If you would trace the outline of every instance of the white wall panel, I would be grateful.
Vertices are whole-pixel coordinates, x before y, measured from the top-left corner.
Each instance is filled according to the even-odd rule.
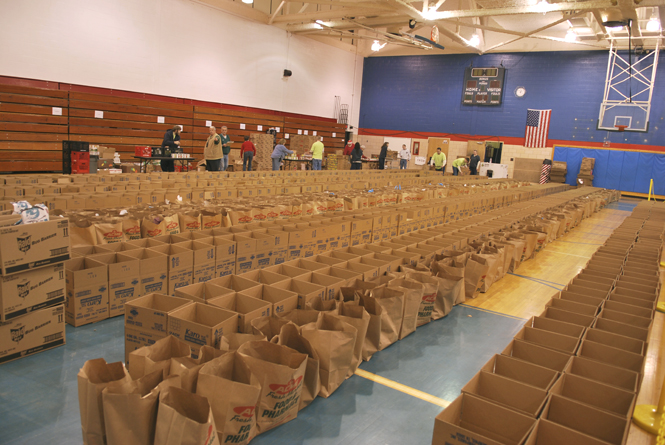
[[[357,127],[362,71],[362,57],[303,37],[293,36],[278,28],[246,20],[190,0],[0,0],[0,9],[3,13],[3,25],[0,30],[0,75],[21,77],[195,99],[333,118],[335,96],[341,96],[342,103],[352,105],[351,124]],[[284,68],[294,71],[291,78],[282,78]]]

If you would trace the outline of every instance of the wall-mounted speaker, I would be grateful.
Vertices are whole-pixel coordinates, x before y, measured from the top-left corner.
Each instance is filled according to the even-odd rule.
[[[290,70],[285,69],[283,73],[284,78],[285,77],[289,77],[292,76],[292,71]]]

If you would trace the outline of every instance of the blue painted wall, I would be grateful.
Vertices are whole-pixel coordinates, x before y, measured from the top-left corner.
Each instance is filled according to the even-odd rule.
[[[365,58],[360,113],[360,128],[510,137],[524,137],[527,109],[553,109],[549,138],[577,142],[603,142],[608,132],[596,130],[600,103],[602,99],[608,56],[608,51],[508,53],[503,54],[378,57]],[[497,107],[461,106],[464,70],[472,63],[474,67],[498,66],[501,62],[506,68],[505,87],[502,105]],[[665,75],[663,71],[665,56],[660,55],[661,68],[658,73],[653,97],[649,131],[645,133],[610,132],[610,142],[650,145],[665,145]],[[514,89],[522,85],[528,90],[524,98],[515,98]]]

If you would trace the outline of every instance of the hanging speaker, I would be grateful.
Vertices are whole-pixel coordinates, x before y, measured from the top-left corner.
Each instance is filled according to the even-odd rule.
[[[284,78],[285,77],[289,77],[292,76],[292,71],[290,70],[285,69],[283,73]]]

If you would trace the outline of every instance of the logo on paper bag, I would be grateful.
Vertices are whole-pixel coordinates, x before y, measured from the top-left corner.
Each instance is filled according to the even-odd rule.
[[[211,220],[213,221],[209,221],[204,224],[204,228],[208,229],[212,228],[216,228],[221,226],[220,221],[216,220]]]
[[[141,229],[140,231],[140,226],[137,225],[126,229],[125,230],[126,233],[131,236],[135,236],[140,235]]]
[[[303,377],[301,376],[296,379],[292,379],[286,384],[270,384],[269,386],[270,390],[276,394],[281,396],[286,395],[298,388],[301,382]]]
[[[185,224],[186,229],[199,229],[199,224],[196,220],[195,222],[192,222]]]
[[[114,229],[114,230],[111,231],[103,234],[104,238],[107,239],[114,239],[121,238],[123,234],[122,232]]]
[[[261,213],[254,216],[255,221],[256,220],[260,220],[261,221],[266,219],[267,217],[266,215]]]
[[[244,216],[238,219],[239,223],[250,223],[252,220],[253,219],[249,216]]]
[[[279,216],[279,214],[273,211],[269,211],[267,215],[268,218],[273,219]]]
[[[254,418],[255,410],[255,406],[242,406],[238,407],[234,407],[233,410],[236,414],[229,420],[240,422],[250,422]]]
[[[178,223],[173,221],[172,221],[167,224],[166,225],[167,230],[172,230],[178,227]]]
[[[26,282],[25,284],[18,284],[17,287],[17,292],[19,297],[21,298],[25,298],[29,295],[30,287],[30,282]]]
[[[433,294],[425,295],[423,296],[422,301],[426,303],[434,303],[436,298],[437,293],[431,293]]]
[[[17,242],[19,251],[26,253],[31,247],[31,235],[24,237],[17,237]]]
[[[153,237],[160,236],[162,232],[162,230],[158,228],[157,228],[153,230],[147,230],[149,237]]]
[[[24,338],[25,332],[25,326],[21,326],[15,329],[10,329],[11,337],[12,341],[16,342],[17,343]]]

